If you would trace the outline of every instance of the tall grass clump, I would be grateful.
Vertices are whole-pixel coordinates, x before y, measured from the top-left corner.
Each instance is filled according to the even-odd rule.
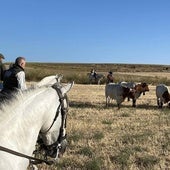
[[[87,76],[83,74],[79,74],[75,73],[74,74],[70,74],[65,76],[64,78],[63,76],[63,81],[66,82],[72,82],[73,81],[78,84],[89,84],[89,81]]]
[[[129,147],[125,147],[125,148],[120,150],[117,155],[113,156],[110,157],[111,161],[116,164],[118,164],[118,167],[116,168],[121,169],[123,170],[124,169],[129,169],[131,163],[130,160],[130,156],[134,154],[134,151],[130,148]]]
[[[142,156],[137,156],[135,162],[139,169],[144,169],[142,170],[149,169],[155,169],[154,166],[159,163],[160,159],[157,157],[153,155],[140,155]]]
[[[101,170],[102,160],[99,158],[93,157],[95,158],[93,158],[85,163],[85,169],[90,170]]]

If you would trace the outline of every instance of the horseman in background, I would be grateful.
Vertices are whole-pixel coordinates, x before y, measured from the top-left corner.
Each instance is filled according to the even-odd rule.
[[[90,73],[87,74],[89,78],[89,83],[92,84],[101,84],[101,82],[104,78],[105,76],[102,74],[96,73],[94,69],[91,69]]]
[[[2,92],[9,93],[13,92],[11,91],[16,91],[18,89],[25,90],[27,89],[25,79],[25,73],[24,69],[26,64],[26,59],[23,57],[17,57],[15,61],[15,64],[7,70],[5,72],[3,82],[3,87]]]
[[[114,79],[112,71],[109,71],[107,77],[107,83],[113,83],[114,81]]]
[[[93,69],[91,69],[91,74],[95,79],[96,81],[97,79],[97,74],[95,70]]]

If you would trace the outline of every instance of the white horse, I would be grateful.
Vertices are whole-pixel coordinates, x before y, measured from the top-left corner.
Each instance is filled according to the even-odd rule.
[[[96,76],[95,76],[90,73],[86,74],[88,75],[90,84],[101,84],[101,81],[106,77],[102,74],[96,74]]]
[[[29,164],[29,160],[35,160],[31,158],[39,135],[40,133],[45,149],[46,156],[52,157],[56,160],[61,152],[65,149],[63,145],[66,141],[65,137],[66,133],[66,117],[68,106],[68,102],[66,93],[70,90],[74,83],[71,83],[61,87],[59,87],[56,85],[51,86],[46,86],[38,87],[27,90],[23,92],[19,91],[16,93],[14,93],[12,99],[8,99],[0,104],[0,170],[26,170]]]

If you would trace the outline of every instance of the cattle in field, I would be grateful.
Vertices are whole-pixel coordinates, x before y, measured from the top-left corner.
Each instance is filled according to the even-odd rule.
[[[168,103],[168,107],[170,107],[170,95],[168,86],[167,86],[164,84],[160,84],[156,86],[156,90],[157,104],[159,108],[161,108],[164,106],[162,105]]]
[[[149,88],[147,83],[137,83],[137,84],[133,82],[120,82],[120,84],[126,87],[133,89],[135,93],[135,97],[133,98],[132,99],[132,106],[135,107],[136,107],[136,100],[141,96],[142,92],[144,96],[145,94],[145,92],[149,91]],[[128,99],[129,102],[130,98],[130,96]]]
[[[116,102],[119,110],[121,103],[126,99],[124,98],[129,97],[133,99],[135,94],[134,95],[134,91],[127,87],[122,86],[121,84],[109,83],[110,84],[106,84],[105,89],[106,105],[107,107],[108,105],[108,104],[110,101],[110,99],[114,99]]]

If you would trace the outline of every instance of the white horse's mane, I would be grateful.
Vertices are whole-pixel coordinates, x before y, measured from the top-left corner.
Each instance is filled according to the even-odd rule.
[[[8,99],[0,104],[0,126],[2,121],[4,122],[6,118],[7,119],[9,120],[9,115],[12,118],[17,116],[17,114],[21,114],[20,113],[19,109],[20,110],[24,109],[25,103],[27,103],[33,100],[29,100],[37,96],[39,94],[45,91],[51,87],[47,87],[43,86],[44,87],[34,87],[27,90],[21,92],[20,90],[16,91],[18,92],[11,95],[11,99]]]

